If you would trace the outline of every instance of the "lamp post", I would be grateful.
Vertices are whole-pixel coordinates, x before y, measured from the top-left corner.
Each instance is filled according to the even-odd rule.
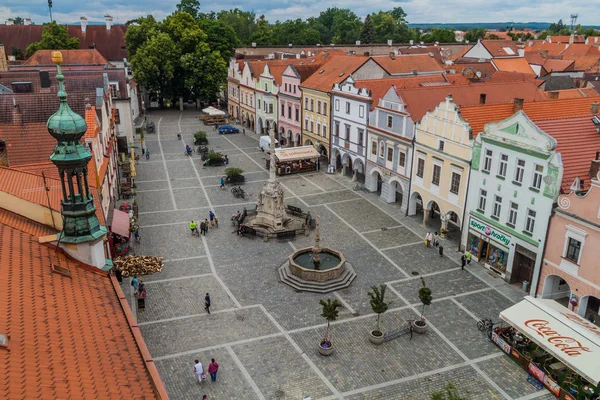
[[[50,22],[53,22],[52,13],[52,4],[53,4],[52,0],[48,0],[48,4],[50,16]]]

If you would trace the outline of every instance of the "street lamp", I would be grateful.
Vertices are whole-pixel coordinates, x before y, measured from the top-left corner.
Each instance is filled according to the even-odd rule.
[[[54,21],[53,20],[52,15],[52,4],[53,4],[52,0],[48,0],[48,4],[50,16],[50,22]]]

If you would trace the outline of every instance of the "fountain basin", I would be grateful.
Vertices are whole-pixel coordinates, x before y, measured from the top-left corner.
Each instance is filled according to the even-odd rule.
[[[321,261],[317,270],[313,262],[313,247],[299,249],[289,256],[289,269],[292,274],[306,281],[324,282],[339,278],[345,270],[346,259],[341,252],[328,248],[322,248],[319,254]]]

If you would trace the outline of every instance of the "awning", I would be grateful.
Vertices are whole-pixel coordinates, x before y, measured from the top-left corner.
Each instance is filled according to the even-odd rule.
[[[111,229],[112,232],[121,236],[128,237],[130,236],[129,227],[130,223],[129,219],[129,215],[125,212],[116,209],[113,210],[113,215]]]
[[[524,300],[500,313],[500,318],[512,325],[545,350],[595,386],[600,383],[600,370],[599,366],[600,354],[600,329],[583,318],[553,300],[534,298],[527,295]]]
[[[298,147],[289,148],[281,149],[275,149],[275,154],[276,158],[280,161],[292,161],[306,159],[316,159],[320,157],[319,152],[315,150],[313,146],[302,146]]]

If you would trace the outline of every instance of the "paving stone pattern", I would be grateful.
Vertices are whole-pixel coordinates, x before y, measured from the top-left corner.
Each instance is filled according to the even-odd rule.
[[[444,257],[418,243],[427,231],[416,217],[405,217],[397,204],[385,204],[374,194],[351,190],[355,183],[339,174],[311,173],[281,178],[286,202],[321,217],[321,245],[342,251],[359,275],[350,288],[325,295],[298,292],[278,281],[277,270],[295,248],[313,246],[313,236],[298,235],[291,243],[237,237],[229,217],[244,207],[253,208],[258,194],[269,174],[264,168],[267,155],[258,149],[258,134],[218,135],[212,128],[201,124],[196,111],[161,111],[147,116],[157,124],[157,133],[146,137],[145,147],[151,150],[151,160],[142,159],[136,164],[141,244],[134,244],[134,253],[162,256],[165,261],[164,272],[146,277],[148,295],[145,309],[136,311],[140,328],[171,399],[199,399],[206,393],[209,399],[301,399],[309,394],[312,398],[379,399],[427,399],[432,391],[442,389],[444,384],[452,381],[467,399],[500,399],[490,384],[432,329],[423,335],[402,336],[377,347],[369,342],[368,334],[377,324],[367,294],[372,286],[388,282],[411,303],[418,304],[419,279],[413,279],[412,270],[424,276],[436,300],[449,295],[478,317],[495,315],[512,303],[499,292],[517,300],[521,296],[509,286],[488,279],[476,263],[467,271],[457,271],[456,241],[447,241]],[[426,310],[426,317],[462,352],[476,363],[513,398],[529,395],[533,390],[523,383],[523,372],[502,354],[485,362],[476,358],[500,353],[476,330],[474,318],[450,300],[439,300]],[[184,147],[199,129],[207,132],[210,148],[228,155],[230,165],[206,168],[198,155],[185,156]],[[316,348],[327,326],[318,301],[323,298],[340,299],[345,303],[331,329],[335,351],[329,358],[319,355]],[[389,311],[381,317],[384,331],[406,326],[407,320],[419,317],[417,313],[388,289]],[[229,188],[220,190],[219,181],[227,166],[244,169],[248,199],[234,199]],[[221,364],[218,381],[200,386],[192,373],[193,359],[198,358],[207,365],[212,356]],[[203,221],[211,207],[220,218],[220,227],[210,229],[205,239],[190,236],[189,220]],[[204,314],[204,293],[211,293],[213,315]],[[183,140],[177,140],[175,133],[181,131]]]

